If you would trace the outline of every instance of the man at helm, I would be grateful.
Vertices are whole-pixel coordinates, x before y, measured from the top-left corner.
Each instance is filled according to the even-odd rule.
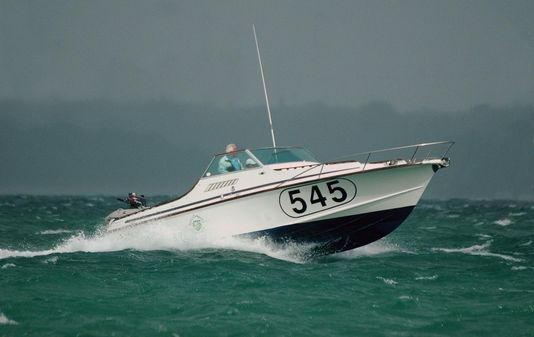
[[[134,192],[128,194],[128,198],[124,201],[130,205],[130,208],[139,208],[145,206],[146,206],[146,200],[144,197],[144,195],[138,195]]]
[[[222,157],[219,161],[219,165],[218,169],[219,173],[224,173],[236,171],[243,169],[243,167],[239,159],[236,155],[237,148],[236,144],[228,144],[226,147],[226,155]]]

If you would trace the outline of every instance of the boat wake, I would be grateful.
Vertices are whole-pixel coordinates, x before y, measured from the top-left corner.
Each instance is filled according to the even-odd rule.
[[[83,252],[93,253],[112,252],[125,250],[152,251],[162,250],[167,251],[186,251],[208,249],[218,249],[242,251],[263,254],[277,259],[295,263],[306,263],[314,258],[313,251],[315,244],[301,244],[290,242],[282,244],[273,242],[265,237],[249,239],[230,237],[214,237],[203,232],[192,229],[178,231],[174,228],[160,224],[152,224],[149,226],[132,228],[114,232],[99,231],[94,234],[87,234],[83,232],[79,232],[62,241],[52,248],[43,250],[18,250],[0,249],[0,259],[15,258],[28,258],[60,254]],[[372,244],[335,255],[343,259],[351,259],[398,251],[398,247],[383,242],[383,240]]]

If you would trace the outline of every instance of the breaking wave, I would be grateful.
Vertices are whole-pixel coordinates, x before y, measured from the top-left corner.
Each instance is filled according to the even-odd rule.
[[[1,312],[0,313],[0,324],[9,325],[16,325],[19,323],[15,321],[8,318]]]
[[[510,226],[508,225],[512,224],[512,220],[511,220],[507,218],[502,218],[504,219],[501,219],[494,221],[494,223],[500,226]]]
[[[55,230],[44,230],[36,233],[36,234],[45,235],[50,235],[63,234],[70,233],[79,232],[79,231],[63,229],[57,229]]]
[[[385,284],[390,285],[397,285],[398,283],[398,282],[392,279],[386,278],[379,276],[377,276],[376,279],[383,281]]]
[[[522,259],[517,258],[507,255],[489,252],[488,248],[491,246],[492,240],[491,240],[481,245],[474,245],[470,247],[462,248],[432,248],[432,251],[439,251],[447,253],[461,253],[470,255],[481,256],[495,257],[500,258],[504,260],[515,262],[522,262]]]

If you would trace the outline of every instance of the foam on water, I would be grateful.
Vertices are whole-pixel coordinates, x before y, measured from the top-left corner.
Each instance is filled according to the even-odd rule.
[[[517,262],[521,262],[524,260],[503,254],[492,253],[487,249],[491,246],[492,240],[491,240],[481,245],[474,245],[470,247],[462,248],[432,248],[432,251],[439,251],[447,253],[461,253],[470,255],[481,256],[495,257],[503,259],[509,261]]]
[[[43,263],[48,264],[56,264],[59,258],[57,257],[59,256],[53,256],[51,257],[50,257],[43,261]]]
[[[518,212],[514,213],[509,213],[509,216],[515,217],[519,217],[523,216],[527,214],[527,212]]]
[[[242,239],[231,237],[213,236],[207,233],[189,228],[182,230],[177,230],[171,226],[159,224],[152,224],[148,226],[137,227],[109,233],[102,231],[89,235],[83,232],[79,232],[64,240],[52,248],[38,251],[0,249],[0,259],[23,257],[29,258],[48,255],[81,252],[112,252],[130,249],[142,251],[164,250],[171,251],[182,251],[206,249],[228,249],[259,253],[279,259],[297,263],[304,263],[308,258],[307,252],[314,246],[302,244],[288,243],[283,245],[274,244],[265,238],[251,239]],[[39,234],[60,234],[68,231],[59,229],[39,232]],[[46,260],[47,263],[55,263],[57,260]]]
[[[337,257],[344,259],[353,259],[372,256],[385,254],[395,252],[410,253],[397,245],[388,242],[385,238],[362,247],[336,254],[336,258]]]
[[[244,239],[227,236],[213,236],[208,233],[190,228],[179,230],[172,226],[160,224],[152,224],[148,226],[136,227],[109,233],[103,230],[91,235],[78,231],[72,231],[64,229],[50,230],[45,230],[37,233],[43,235],[62,234],[76,232],[70,237],[65,239],[52,248],[38,251],[26,250],[16,250],[0,249],[0,259],[19,257],[29,258],[57,254],[80,252],[112,252],[130,249],[142,251],[164,250],[171,251],[182,251],[206,249],[229,249],[263,254],[278,259],[296,263],[304,263],[310,259],[310,252],[314,244],[299,244],[295,243],[275,244],[267,238]],[[335,256],[344,259],[351,259],[402,251],[397,245],[391,244],[384,240],[379,241],[350,251],[337,254]],[[45,261],[55,263],[57,260]]]
[[[380,276],[378,276],[375,278],[382,281],[386,284],[391,285],[397,285],[398,283],[398,282],[392,279],[385,278]]]
[[[438,277],[438,275],[433,275],[431,276],[420,276],[415,278],[415,280],[436,280]]]
[[[60,234],[73,233],[78,232],[78,231],[63,229],[57,229],[55,230],[46,230],[38,232],[35,234],[44,235],[53,235]]]
[[[500,219],[496,221],[493,222],[496,224],[502,226],[507,226],[511,224],[512,222],[511,220],[507,218],[502,218],[504,219]]]
[[[16,325],[19,323],[15,322],[17,321],[11,320],[5,316],[1,311],[0,314],[0,326],[1,324],[8,325]]]

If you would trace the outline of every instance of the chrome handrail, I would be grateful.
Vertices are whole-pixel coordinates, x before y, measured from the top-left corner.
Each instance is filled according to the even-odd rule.
[[[427,148],[433,146],[439,145],[448,144],[447,148],[440,158],[446,157],[450,150],[450,148],[456,143],[453,141],[439,141],[437,142],[425,143],[403,146],[377,150],[371,151],[362,152],[339,157],[335,160],[329,162],[331,163],[342,159],[360,156],[367,155],[364,165],[362,170],[365,170],[366,165],[368,164],[373,154],[403,150],[412,148],[416,148],[415,149],[409,161],[413,162],[418,152],[422,148]],[[431,151],[430,150],[423,160],[430,158]]]
[[[406,149],[415,148],[414,152],[411,157],[411,159],[406,161],[413,164],[416,155],[419,149],[438,145],[449,144],[446,149],[442,156],[436,158],[444,158],[448,153],[450,149],[455,143],[454,141],[438,141],[440,142],[423,143],[419,144],[396,147],[391,148],[372,151],[364,152],[359,153],[341,157],[338,157],[337,160],[323,163],[319,163],[312,165],[307,169],[299,173],[294,176],[284,180],[280,182],[279,186],[290,181],[294,180],[313,169],[320,166],[319,178],[321,177],[325,165],[332,164],[339,161],[340,159],[364,155],[368,155],[363,166],[362,171],[365,171],[365,168],[371,158],[372,154]],[[430,155],[432,151],[429,151],[425,158],[421,160],[423,160],[431,158]]]

